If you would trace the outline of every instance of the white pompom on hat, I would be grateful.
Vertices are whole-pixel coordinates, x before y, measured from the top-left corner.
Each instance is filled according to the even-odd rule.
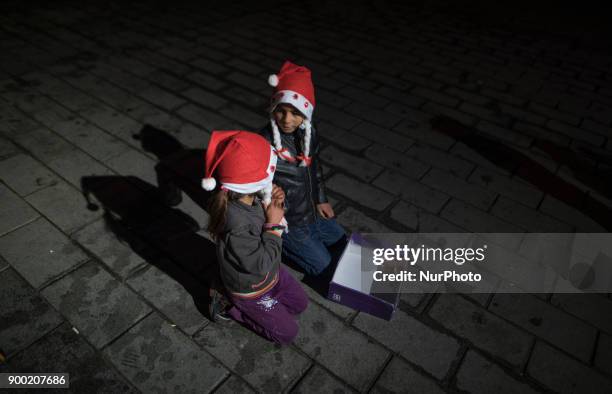
[[[271,74],[268,79],[268,82],[270,86],[274,87],[278,86],[279,80],[278,76],[275,74]]]

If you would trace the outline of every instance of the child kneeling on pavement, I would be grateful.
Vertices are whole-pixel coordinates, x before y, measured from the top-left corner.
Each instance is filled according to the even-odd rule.
[[[225,297],[217,290],[211,290],[211,317],[215,320],[228,316],[266,338],[280,344],[291,344],[298,332],[296,316],[307,308],[308,299],[302,287],[281,264],[281,257],[284,209],[283,204],[285,197],[283,190],[272,183],[278,157],[269,143],[258,134],[245,131],[214,131],[206,153],[206,177],[201,184],[205,190],[213,191],[218,180],[221,188],[211,197],[209,209],[210,219],[208,230],[217,243],[217,255],[220,267],[220,276],[225,288]]]

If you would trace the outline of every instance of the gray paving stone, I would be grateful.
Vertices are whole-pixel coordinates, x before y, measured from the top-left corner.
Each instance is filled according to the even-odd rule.
[[[50,224],[47,220],[41,218],[0,238],[0,249],[4,258],[30,283],[36,288],[86,259],[86,255],[62,233]]]
[[[100,267],[98,263],[92,261],[85,264],[42,290],[41,295],[45,298],[71,322],[88,341],[98,348],[103,347],[149,313],[151,309],[138,298],[138,296]]]
[[[319,155],[322,161],[327,162],[329,165],[340,168],[357,177],[367,182],[368,182],[375,178],[382,170],[382,168],[376,164],[357,156],[346,153],[338,149],[333,146],[329,146],[321,151]]]
[[[74,149],[74,150],[66,152],[52,160],[47,162],[48,166],[76,188],[81,188],[81,180],[83,177],[94,176],[99,176],[114,175],[111,170],[78,149]]]
[[[374,379],[388,358],[389,352],[378,345],[373,343],[358,331],[346,326],[332,314],[316,304],[311,303],[306,311],[299,318],[300,332],[296,340],[295,345],[340,378],[358,390],[363,391]]]
[[[22,154],[18,154],[0,162],[0,177],[3,181],[20,195],[24,196],[38,190],[57,183],[58,177],[41,164],[29,156]]]
[[[477,186],[468,183],[464,180],[447,172],[432,168],[422,180],[424,184],[453,196],[471,204],[479,209],[487,210],[495,200],[496,193],[487,190]]]
[[[467,101],[477,105],[484,105],[488,104],[491,100],[487,96],[491,95],[486,95],[480,92],[476,93],[471,92],[457,87],[452,86],[445,89],[444,93],[457,98],[463,101]],[[489,92],[495,92],[494,90],[488,89]]]
[[[157,70],[147,74],[145,78],[151,82],[155,83],[169,90],[173,91],[178,92],[193,85],[184,80],[177,78],[171,74],[162,70]]]
[[[461,142],[458,142],[451,148],[450,153],[463,158],[478,165],[479,166],[487,169],[487,170],[506,175],[511,175],[508,171],[500,167],[499,167],[477,151],[469,147]]]
[[[547,194],[540,206],[540,211],[564,222],[574,225],[577,232],[607,232],[607,230],[594,220],[578,210],[557,199]]]
[[[266,108],[269,104],[268,97],[260,95],[246,89],[237,86],[233,86],[228,88],[223,89],[223,94],[231,99],[238,101],[244,104],[250,108]]]
[[[503,114],[506,114],[518,120],[537,125],[542,126],[546,124],[546,118],[531,111],[530,111],[504,103],[499,103],[499,108]]]
[[[605,126],[604,124],[590,120],[592,119],[584,118],[581,123],[580,128],[596,133],[601,135],[610,137],[612,133],[609,126]]]
[[[232,72],[226,76],[226,79],[236,84],[259,93],[269,94],[269,86],[267,83],[266,78],[256,78],[250,75],[240,72]]]
[[[134,144],[133,135],[137,134],[142,127],[141,123],[123,114],[117,110],[103,103],[99,103],[96,105],[78,112],[84,118],[95,124],[102,129],[105,130],[121,139],[128,144]]]
[[[434,233],[460,233],[467,232],[466,229],[455,225],[450,222],[435,215],[427,212],[421,211],[418,216],[418,226],[419,232]]]
[[[348,177],[342,174],[337,174],[325,182],[327,187],[327,188],[344,195],[349,198],[364,206],[378,211],[382,211],[390,204],[393,199],[391,195],[383,191],[361,182]]]
[[[503,127],[491,122],[485,121],[479,121],[476,126],[476,128],[479,132],[485,134],[490,139],[506,143],[512,145],[527,148],[532,145],[533,138],[527,135],[511,130],[509,126],[505,125]]]
[[[465,102],[459,106],[460,110],[465,112],[478,118],[485,119],[494,123],[496,123],[504,127],[508,127],[512,121],[511,117],[502,112],[470,103]],[[487,131],[496,135],[500,135],[501,133],[490,127]],[[515,143],[521,141],[520,136],[516,136],[518,140],[512,139]]]
[[[457,340],[424,324],[413,317],[398,309],[390,322],[363,313],[359,314],[353,323],[359,329],[379,341],[388,348],[415,364],[419,366],[438,379],[444,378],[453,362],[457,358],[460,346]]]
[[[228,68],[219,63],[211,61],[207,59],[203,58],[197,58],[199,59],[191,60],[190,64],[209,73],[218,74],[224,73],[229,70]]]
[[[2,284],[0,288],[0,297],[3,305],[0,309],[0,347],[6,356],[10,357],[20,350],[31,344],[62,323],[62,317],[41,298],[30,285],[21,278],[14,270],[10,268],[0,272],[0,280]]]
[[[562,134],[557,133],[546,129],[542,127],[519,121],[514,124],[512,128],[517,132],[525,135],[530,137],[534,139],[542,139],[550,141],[558,144],[564,146],[568,145],[570,138]]]
[[[255,393],[255,391],[248,386],[244,381],[232,374],[216,391],[215,389],[215,394],[225,394],[246,393]]]
[[[410,92],[413,94],[433,102],[451,107],[457,106],[461,101],[441,92],[433,90],[428,88],[422,87],[416,87]]]
[[[448,200],[449,196],[412,179],[404,176],[395,171],[389,170],[385,170],[381,175],[377,177],[373,184],[382,189],[402,197],[402,199],[433,213],[439,212],[440,210]]]
[[[19,153],[20,153],[20,149],[16,146],[9,140],[5,138],[0,135],[0,160],[3,160]],[[0,131],[2,130],[1,128]]]
[[[600,294],[554,294],[551,299],[552,304],[572,314],[605,332],[612,335],[612,300]]]
[[[318,119],[321,119],[336,126],[347,130],[351,129],[362,121],[360,119],[345,112],[340,110],[335,109],[330,106],[326,107],[317,107],[315,115]]]
[[[53,371],[68,373],[70,378],[70,392],[102,393],[139,393],[133,388],[80,336],[74,332],[69,324],[65,323],[35,343],[26,350],[10,358],[7,371],[22,373],[46,373]]]
[[[375,144],[366,149],[365,156],[372,161],[402,173],[412,178],[417,179],[421,178],[427,171],[430,166],[422,162],[416,160],[405,155],[389,149],[377,144]]]
[[[594,365],[602,371],[606,373],[610,376],[612,376],[612,336],[602,333],[599,338],[596,353],[595,351]]]
[[[405,136],[395,132],[387,128],[381,127],[367,122],[363,122],[350,129],[352,134],[358,135],[383,146],[388,147],[399,152],[403,152],[410,148],[414,144],[413,140]]]
[[[441,115],[447,116],[456,120],[467,126],[474,125],[477,119],[473,116],[468,114],[457,109],[442,105],[431,102],[427,102],[421,109],[430,114],[436,116]]]
[[[156,162],[140,152],[133,149],[127,151],[106,161],[107,165],[118,173],[127,176],[135,176],[152,185],[157,186],[157,176],[154,168],[156,163]]]
[[[421,214],[425,212],[416,206],[405,202],[404,201],[400,201],[392,208],[390,213],[390,217],[394,220],[416,232],[419,228]]]
[[[145,125],[149,125],[169,133],[174,133],[184,124],[183,120],[173,114],[152,106],[141,114],[140,114],[138,119]],[[136,148],[142,149],[142,143]]]
[[[8,233],[34,220],[41,215],[19,197],[7,188],[4,184],[0,184],[0,199],[1,203],[0,208],[0,235]]]
[[[72,145],[47,129],[37,129],[30,132],[18,135],[15,140],[21,145],[28,149],[31,154],[44,163],[76,187],[80,187],[81,177],[89,175],[102,175],[110,173],[110,170],[84,153],[77,149]]]
[[[530,232],[553,233],[559,232],[566,233],[572,231],[572,226],[566,224],[558,221],[546,215],[540,213],[536,210],[515,202],[505,197],[500,197],[491,210],[492,214],[506,221],[516,225]]]
[[[543,115],[550,119],[562,121],[569,124],[576,126],[580,123],[580,117],[571,114],[566,111],[561,111],[546,105],[542,105],[534,102],[531,102],[528,107],[531,110],[538,113]]]
[[[440,217],[448,221],[472,232],[493,233],[518,233],[523,232],[521,228],[501,220],[489,214],[475,208],[470,205],[454,199],[452,199],[441,212]]]
[[[74,150],[74,146],[47,129],[38,128],[29,132],[16,135],[15,140],[18,144],[22,146],[34,156],[43,161],[49,161],[57,158]]]
[[[588,108],[587,116],[602,124],[609,125],[612,123],[612,117],[609,112],[610,101],[603,102],[602,97],[599,97],[597,101],[594,101],[589,109]]]
[[[219,110],[220,113],[224,115],[230,120],[234,121],[235,124],[242,124],[247,125],[247,129],[258,129],[269,120],[266,115],[264,111],[258,112],[256,113],[242,106],[231,103],[229,103]]]
[[[92,211],[87,209],[87,203],[82,194],[64,182],[62,182],[38,191],[29,195],[26,200],[39,211],[62,230],[69,233],[101,216],[103,212],[97,211]]]
[[[532,208],[537,208],[543,197],[543,192],[527,183],[516,178],[511,178],[482,167],[477,167],[467,180],[471,183],[476,184],[482,187],[501,194]]]
[[[604,143],[605,139],[603,136],[586,131],[588,130],[581,129],[577,127],[569,125],[563,122],[554,119],[550,119],[546,124],[547,127],[552,130],[563,134],[573,139],[579,140],[590,144],[594,146],[600,146]]]
[[[357,232],[388,233],[393,232],[392,230],[381,223],[366,216],[359,211],[351,207],[348,207],[339,214],[337,220],[348,232]]]
[[[336,92],[352,100],[366,104],[378,108],[382,108],[390,102],[388,100],[378,95],[372,93],[366,90],[352,86],[346,86]]]
[[[56,133],[62,136],[73,144],[89,154],[96,159],[102,162],[120,154],[130,149],[126,144],[114,136],[102,130],[93,124],[88,122],[82,118],[75,118],[53,124],[51,127]]]
[[[17,135],[40,127],[40,124],[27,116],[14,107],[10,106],[3,100],[0,111],[0,130],[7,132],[7,135]]]
[[[536,297],[526,294],[496,294],[490,304],[489,310],[501,317],[514,323],[550,343],[562,349],[585,362],[589,362],[595,345],[597,330],[566,313],[556,308]]]
[[[154,266],[152,266],[147,269],[130,278],[127,282],[131,287],[148,301],[159,311],[165,315],[175,324],[191,336],[208,321],[195,306],[193,296],[179,283]]]
[[[349,393],[353,392],[353,390],[334,377],[319,366],[314,366],[292,392],[298,394],[306,394],[315,392],[320,393],[335,393],[333,394]]]
[[[180,210],[196,221],[198,224],[200,229],[206,229],[208,225],[210,217],[206,211],[199,205],[194,202],[189,196],[183,194],[183,199],[180,204],[175,207],[175,208]]]
[[[290,347],[279,347],[236,323],[224,325],[210,324],[194,336],[195,341],[233,371],[242,377],[258,391],[274,393],[281,392],[291,387],[307,369],[310,365],[310,361]]]
[[[395,356],[387,366],[370,393],[375,393],[379,394],[396,392],[409,393],[444,393],[445,391],[438,386],[434,380],[418,372],[408,363],[396,357]]]
[[[185,75],[185,78],[205,88],[210,90],[217,91],[223,88],[228,85],[223,81],[215,76],[205,73],[196,70]]]
[[[482,308],[475,305],[458,295],[443,294],[438,299],[429,312],[430,316],[460,337],[465,338],[476,346],[484,350],[516,367],[520,367],[526,362],[532,342],[531,336],[518,329]]]
[[[395,131],[412,139],[423,143],[446,151],[455,143],[454,139],[440,132],[434,130],[428,122],[411,118],[416,115],[410,114],[406,115],[408,119],[404,120],[394,127]],[[427,116],[424,114],[417,114],[417,116]]]
[[[316,89],[316,95],[317,105],[326,106],[330,105],[339,109],[343,108],[351,102],[351,100],[347,98],[332,92],[332,91],[323,88],[319,84]]]
[[[488,360],[473,350],[469,350],[462,363],[456,375],[456,384],[459,389],[468,392],[478,392],[489,393],[512,394],[535,393],[539,392],[528,385],[507,374],[502,368]]]
[[[221,383],[228,374],[227,370],[207,353],[199,348],[195,343],[156,314],[155,312],[141,321],[104,350],[104,354],[108,357],[118,370],[142,392],[165,392],[169,386],[180,393],[197,393],[210,392]]]
[[[192,104],[187,104],[176,111],[176,113],[193,123],[197,126],[202,128],[209,132],[216,130],[222,129],[236,125],[237,121],[226,119],[228,118],[222,116],[217,112],[210,111]]]
[[[354,103],[344,108],[344,110],[348,113],[386,129],[391,129],[399,123],[403,118],[402,116],[386,111],[373,108],[365,104],[359,103]]]
[[[586,365],[574,360],[544,343],[538,341],[535,346],[527,368],[527,373],[552,391],[560,393],[607,393],[612,392],[612,381],[597,372],[592,370]]]
[[[138,95],[144,98],[150,102],[166,110],[170,111],[177,108],[186,102],[183,98],[178,97],[178,96],[156,86],[152,85],[142,90],[138,91]]]
[[[197,87],[193,87],[181,93],[193,101],[197,104],[217,110],[225,106],[228,102],[227,100],[221,97],[216,94],[212,93]]]
[[[302,283],[303,288],[311,302],[315,302],[328,310],[344,321],[346,321],[356,314],[357,312],[350,308],[327,299],[307,285]]]
[[[204,130],[189,123],[184,123],[176,132],[172,134],[175,137],[187,148],[201,148],[208,146],[210,138],[210,133]]]
[[[471,172],[474,167],[473,164],[456,156],[449,154],[438,149],[427,146],[422,144],[416,143],[411,148],[406,151],[406,156],[411,157],[419,161],[430,164],[434,167],[447,171],[463,179],[465,179]]]
[[[118,275],[122,278],[126,278],[130,272],[145,263],[145,260],[141,257],[127,244],[118,239],[116,235],[107,225],[104,219],[100,219],[86,226],[73,234],[72,238],[76,241],[83,247],[100,259],[110,270]]]
[[[372,144],[371,140],[363,138],[349,131],[347,131],[331,124],[324,122],[320,122],[316,125],[322,139],[339,145],[343,148],[352,151],[360,151]]]

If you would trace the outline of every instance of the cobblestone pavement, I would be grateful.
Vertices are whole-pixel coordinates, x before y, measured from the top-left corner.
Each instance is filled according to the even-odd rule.
[[[603,295],[405,294],[391,323],[328,302],[307,287],[312,303],[301,319],[301,333],[292,347],[278,348],[235,324],[220,326],[208,321],[201,295],[213,246],[202,229],[207,220],[197,191],[186,186],[183,201],[174,209],[160,203],[157,185],[165,172],[189,182],[202,174],[200,155],[212,129],[260,127],[266,123],[267,78],[286,57],[313,69],[317,98],[316,116],[322,136],[326,183],[340,221],[349,231],[419,232],[610,232],[612,153],[612,55],[574,39],[528,28],[515,29],[440,12],[433,2],[355,2],[344,8],[323,1],[289,9],[289,1],[273,7],[265,2],[246,12],[242,4],[220,2],[214,7],[171,5],[123,5],[119,2],[40,4],[33,8],[5,5],[0,18],[0,303],[0,346],[9,360],[0,371],[70,372],[73,391],[90,392],[353,392],[612,392],[612,299]],[[479,131],[471,138],[461,138],[430,122],[441,114]]]

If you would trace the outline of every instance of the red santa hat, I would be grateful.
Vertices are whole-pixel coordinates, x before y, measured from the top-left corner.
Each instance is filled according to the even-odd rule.
[[[269,200],[272,187],[272,181],[276,165],[277,157],[272,147],[265,138],[252,132],[238,130],[236,131],[213,131],[206,153],[205,162],[205,177],[202,181],[202,187],[208,191],[215,189],[218,180],[223,188],[244,194],[249,194],[264,190],[264,200]]]
[[[314,88],[311,77],[311,72],[308,68],[294,64],[289,61],[285,61],[278,74],[271,74],[268,79],[269,84],[275,88],[271,99],[270,114],[280,104],[290,104],[303,114],[305,118],[304,121],[300,127],[305,131],[302,154],[296,158],[292,157],[287,150],[282,147],[279,130],[273,117],[271,116],[271,123],[273,134],[273,142],[277,152],[281,159],[293,162],[297,160],[301,160],[301,165],[306,166],[310,165],[311,159],[309,155],[311,132],[311,121],[315,105]]]

